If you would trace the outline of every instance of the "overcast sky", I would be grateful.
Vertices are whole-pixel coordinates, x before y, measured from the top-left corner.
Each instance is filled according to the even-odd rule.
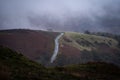
[[[48,29],[52,29],[62,31],[82,31],[86,30],[95,31],[99,31],[116,32],[120,32],[120,8],[119,3],[120,5],[120,0],[0,0],[0,29],[16,29],[20,28],[37,29],[41,29],[45,30]]]

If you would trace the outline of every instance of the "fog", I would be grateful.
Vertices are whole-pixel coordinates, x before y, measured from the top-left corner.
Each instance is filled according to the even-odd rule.
[[[93,31],[102,31],[116,33],[120,34],[120,8],[119,3],[120,5],[120,0],[0,0],[0,29],[29,29],[46,30],[51,29],[55,31],[73,31],[82,32],[86,30]]]

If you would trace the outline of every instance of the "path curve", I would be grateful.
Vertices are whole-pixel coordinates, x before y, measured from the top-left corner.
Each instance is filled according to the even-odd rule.
[[[56,37],[55,40],[55,45],[54,52],[51,58],[51,61],[49,62],[53,63],[56,58],[57,55],[59,50],[59,39],[65,34],[63,33],[62,33]]]

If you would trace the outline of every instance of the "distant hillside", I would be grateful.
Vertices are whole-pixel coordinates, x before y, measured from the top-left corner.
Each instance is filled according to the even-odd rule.
[[[120,68],[112,64],[100,63],[91,63],[75,65],[71,65],[62,67],[51,67],[47,68],[43,66],[42,65],[32,61],[27,58],[20,53],[18,53],[8,48],[1,46],[0,47],[0,80],[120,80]]]
[[[61,38],[60,43],[60,49],[59,54],[55,62],[54,61],[54,65],[59,65],[76,64],[90,62],[102,62],[113,63],[119,65],[120,65],[120,48],[118,46],[119,42],[116,39],[107,37],[101,36],[92,35],[79,33],[71,32],[65,32],[64,36]]]
[[[20,52],[24,55],[28,57],[28,58],[32,60],[37,61],[43,64],[48,64],[48,62],[50,59],[50,58],[52,55],[54,48],[54,38],[59,34],[55,32],[49,32],[37,30],[30,30],[18,29],[14,29],[12,30],[1,30],[0,33],[0,45],[3,45],[12,49],[18,52]]]
[[[109,33],[96,32],[93,32],[86,31],[85,34],[87,32],[87,34],[99,36],[107,37],[115,39],[119,42],[118,45],[119,49],[120,47],[120,35],[115,34],[117,35]]]

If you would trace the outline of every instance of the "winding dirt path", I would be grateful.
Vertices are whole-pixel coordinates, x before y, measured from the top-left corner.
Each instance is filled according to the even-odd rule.
[[[53,63],[56,58],[57,55],[59,50],[59,39],[65,34],[63,33],[62,33],[56,37],[55,40],[55,45],[54,52],[51,58],[51,61],[49,62]]]

